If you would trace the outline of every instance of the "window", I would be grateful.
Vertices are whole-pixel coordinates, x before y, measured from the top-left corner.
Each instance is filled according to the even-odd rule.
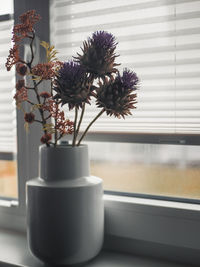
[[[91,164],[91,173],[103,178],[104,184],[104,189],[110,193],[126,195],[149,197],[165,197],[193,199],[200,199],[200,170],[199,166],[200,162],[199,158],[200,154],[199,146],[162,145],[158,144],[140,144],[108,142],[89,142],[89,151],[92,159]]]
[[[121,63],[120,69],[127,67],[135,70],[141,80],[140,90],[138,92],[138,102],[137,109],[133,112],[134,116],[127,117],[125,121],[118,121],[111,117],[110,119],[103,117],[94,125],[93,131],[139,133],[168,133],[175,134],[188,133],[190,134],[199,133],[198,119],[199,105],[198,97],[199,79],[198,71],[199,65],[199,22],[198,9],[200,8],[199,1],[152,1],[148,0],[140,1],[120,1],[112,0],[108,2],[95,0],[89,1],[56,1],[52,1],[51,30],[51,40],[55,45],[59,52],[59,59],[64,60],[72,59],[76,52],[81,53],[80,46],[82,46],[82,41],[88,38],[95,30],[106,30],[112,33],[116,36],[119,43],[117,53],[121,56],[116,63]],[[89,109],[86,124],[94,113],[93,109]],[[187,90],[190,85],[190,91]]]
[[[0,197],[17,198],[18,194],[17,173],[17,152],[16,121],[16,111],[15,104],[13,100],[14,91],[15,83],[15,74],[14,70],[7,72],[5,66],[6,59],[8,52],[8,45],[11,46],[10,38],[13,26],[13,1],[7,1],[0,11],[0,29],[1,33],[0,48],[1,65],[0,66],[0,99],[1,103],[0,112],[0,174]]]
[[[197,203],[199,183],[199,93],[199,43],[200,39],[199,24],[199,15],[200,1],[174,0],[165,1],[161,0],[134,0],[130,1],[112,0],[108,1],[88,0],[51,0],[50,12],[51,34],[51,41],[59,52],[60,60],[68,60],[78,52],[83,40],[97,30],[106,30],[114,34],[118,38],[121,67],[133,68],[141,79],[141,86],[138,92],[138,105],[132,117],[121,122],[103,117],[93,126],[93,132],[88,137],[90,149],[92,156],[92,169],[96,175],[104,178],[105,189],[113,195],[105,195],[106,233],[106,241],[109,247],[136,253],[150,255],[157,255],[190,264],[199,262],[198,256],[200,244],[197,237],[199,221],[199,205],[192,205],[188,204],[193,197]],[[90,121],[94,111],[91,106],[88,110],[85,125]],[[151,200],[154,194],[158,200],[162,194],[163,201]],[[191,172],[192,178],[195,183],[190,182]],[[169,198],[177,202],[168,202]],[[123,166],[118,173],[119,165]],[[169,256],[166,251],[172,251]],[[101,148],[101,153],[96,151]]]
[[[199,199],[200,176],[199,159],[200,147],[196,146],[199,142],[199,118],[200,98],[199,92],[200,81],[199,77],[200,53],[199,47],[200,39],[199,29],[200,23],[199,15],[200,1],[152,1],[148,0],[140,1],[119,1],[113,0],[109,1],[87,0],[81,1],[51,0],[51,41],[59,52],[59,59],[64,60],[70,60],[77,52],[81,53],[82,41],[88,38],[95,30],[106,30],[114,34],[119,42],[117,52],[120,56],[117,62],[121,64],[120,69],[127,67],[136,71],[141,80],[141,84],[138,94],[138,100],[137,109],[133,111],[133,115],[123,120],[102,116],[92,128],[94,135],[90,134],[88,140],[100,140],[106,143],[89,143],[92,156],[92,167],[93,173],[103,178],[105,190],[121,192],[152,195]],[[88,124],[95,115],[93,107],[88,105],[86,115],[82,129]]]
[[[4,154],[4,159],[9,160],[8,164],[11,163],[10,159],[16,159],[13,167],[17,173],[18,179],[18,185],[16,185],[16,189],[18,192],[18,199],[15,199],[13,194],[4,196],[0,190],[0,227],[5,227],[9,229],[13,229],[23,231],[26,229],[26,222],[25,215],[26,211],[25,194],[25,184],[28,179],[38,176],[38,148],[40,144],[40,130],[37,126],[27,135],[24,126],[24,116],[22,112],[17,110],[15,116],[15,104],[12,106],[12,98],[15,88],[15,82],[13,77],[12,84],[9,88],[5,88],[5,79],[3,85],[2,78],[0,82],[0,100],[1,104],[0,121],[0,151],[7,152],[0,154],[0,161],[2,160],[1,155]],[[19,22],[18,17],[23,13],[31,9],[36,9],[39,14],[44,18],[41,23],[40,27],[37,31],[41,39],[48,41],[49,31],[48,33],[49,26],[48,19],[49,15],[48,8],[48,1],[42,1],[46,7],[45,11],[41,6],[40,1],[20,1],[20,4],[18,1],[14,1],[14,14],[13,18],[17,23]],[[10,32],[7,36],[7,44],[5,39],[3,50],[0,50],[0,53],[4,53],[2,57],[1,65],[2,67],[8,54],[8,50],[11,46],[10,42],[11,36]],[[5,120],[7,126],[7,141],[9,136],[12,137],[8,140],[15,140],[9,145],[2,142],[1,136],[3,136],[3,126],[4,128],[3,120]],[[5,109],[2,110],[3,106],[2,95],[4,90],[8,90],[3,100],[9,101],[9,107],[12,110],[9,117]],[[16,130],[11,133],[10,129],[14,129],[11,118],[12,116],[17,119]],[[9,73],[1,71],[0,76],[6,78],[4,76],[4,72],[7,78]],[[10,190],[17,183],[9,184],[8,189]],[[8,20],[11,16],[3,15],[4,20]],[[21,56],[25,56],[26,50],[23,50]],[[0,165],[0,174],[3,172],[2,165]],[[1,39],[3,42],[3,32],[2,32],[0,43],[1,47]],[[5,27],[1,28],[0,24],[0,30],[5,31]],[[8,106],[4,104],[4,108]],[[13,156],[14,152],[16,156]],[[17,152],[17,158],[16,155],[16,150]],[[6,114],[6,118],[4,114]],[[42,51],[41,56],[42,58]],[[0,179],[1,181],[1,174]]]
[[[39,39],[49,41],[49,17],[51,25],[51,41],[60,52],[63,60],[67,54],[71,57],[81,44],[82,40],[91,34],[97,28],[93,28],[96,17],[101,30],[103,22],[110,27],[103,27],[117,36],[122,26],[134,28],[134,34],[129,36],[125,30],[119,39],[120,43],[124,45],[120,48],[119,52],[124,59],[123,64],[131,68],[130,53],[134,54],[133,66],[142,79],[147,81],[139,91],[137,111],[133,117],[136,121],[126,120],[123,126],[116,121],[110,129],[111,122],[104,118],[93,129],[95,134],[88,135],[91,155],[94,163],[92,167],[96,174],[103,177],[102,168],[98,168],[103,164],[101,154],[95,153],[101,145],[99,141],[104,142],[104,156],[112,171],[123,159],[123,177],[127,171],[125,164],[133,165],[132,160],[143,167],[136,172],[140,173],[144,166],[148,173],[150,166],[158,161],[162,164],[162,169],[178,163],[178,170],[182,171],[184,167],[179,159],[179,153],[185,156],[184,165],[188,165],[187,161],[192,153],[191,164],[197,170],[199,154],[198,148],[199,140],[198,124],[199,108],[198,92],[199,80],[198,76],[199,12],[199,1],[175,0],[140,0],[125,1],[63,0],[42,1],[42,6],[40,0],[21,1],[15,0],[15,7],[14,18],[17,19],[19,15],[30,9],[35,9],[41,14],[42,20],[37,30]],[[106,245],[110,248],[154,256],[158,254],[162,257],[188,262],[189,266],[193,263],[198,263],[200,243],[199,232],[199,205],[166,201],[112,195],[105,195],[105,233]],[[4,227],[21,230],[25,230],[25,183],[27,179],[38,176],[38,151],[40,132],[39,126],[33,127],[27,136],[24,130],[23,115],[19,112],[17,116],[17,142],[19,189],[19,203],[6,202],[4,206],[0,204],[0,227]],[[120,181],[112,183],[106,178],[106,190],[113,191],[128,192],[129,188]],[[135,14],[129,15],[121,22],[120,12],[125,13],[133,9]],[[135,193],[154,194],[154,188],[142,191],[140,187]],[[79,20],[79,31],[72,33],[75,29],[73,22]],[[108,19],[112,17],[116,18],[114,29]],[[178,46],[179,55],[187,58],[175,58],[175,52]],[[179,47],[176,41],[176,34],[180,40]],[[178,17],[179,28],[174,21]],[[151,11],[156,10],[156,19]],[[90,26],[81,23],[90,21]],[[134,126],[129,132],[129,123]],[[120,158],[115,157],[120,149]],[[157,157],[146,157],[158,153]],[[149,26],[145,23],[143,28],[141,23],[148,22]],[[136,25],[129,25],[132,20]],[[177,101],[178,94],[183,94]],[[115,151],[111,157],[110,150]],[[88,120],[92,116],[88,112]],[[137,33],[135,38],[135,31],[138,26]],[[196,145],[190,147],[184,144]],[[49,1],[51,6],[49,15]],[[156,82],[155,89],[152,82]],[[195,160],[193,148],[196,152]],[[84,34],[80,31],[85,28]],[[130,161],[130,152],[133,157]],[[188,114],[182,112],[186,109]],[[120,129],[127,132],[116,131]],[[137,130],[133,135],[132,130]],[[141,165],[140,159],[144,159]],[[167,26],[168,21],[171,26]],[[130,41],[129,46],[126,41]],[[175,108],[183,107],[179,110]],[[177,255],[181,255],[179,260]]]

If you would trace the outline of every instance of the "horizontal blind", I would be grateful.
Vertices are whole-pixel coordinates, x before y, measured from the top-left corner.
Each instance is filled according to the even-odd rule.
[[[11,36],[13,25],[13,20],[9,20],[5,21],[0,21],[0,35],[1,33],[0,40],[0,152],[8,152],[15,153],[16,151],[16,110],[14,101],[13,97],[14,93],[15,81],[15,74],[14,69],[8,73],[5,66],[6,59],[8,55],[8,50],[11,45]]]
[[[92,35],[93,31],[102,30],[110,32],[117,38],[118,44],[117,52],[120,56],[116,61],[122,65],[118,68],[122,71],[125,66],[136,72],[140,79],[140,86],[137,99],[137,109],[132,111],[132,116],[127,116],[125,120],[103,115],[94,125],[91,130],[95,131],[161,133],[200,133],[200,0],[194,0],[122,0],[52,0],[51,5],[51,41],[59,52],[58,58],[65,61],[71,59],[77,52],[81,52],[80,47],[83,41]],[[84,128],[96,114],[96,109],[88,104],[83,126]]]

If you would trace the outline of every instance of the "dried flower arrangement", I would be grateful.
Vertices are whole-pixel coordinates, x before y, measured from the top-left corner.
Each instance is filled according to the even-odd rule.
[[[52,145],[56,146],[58,141],[66,134],[73,134],[72,146],[79,145],[91,126],[104,112],[108,115],[120,118],[131,114],[131,109],[135,108],[136,98],[135,90],[137,89],[138,81],[137,74],[127,69],[124,69],[122,76],[116,67],[120,64],[115,64],[116,55],[115,51],[117,44],[115,37],[110,33],[103,31],[94,32],[91,38],[83,42],[82,54],[79,54],[70,61],[66,62],[59,62],[56,57],[57,52],[54,47],[43,41],[39,44],[46,50],[46,62],[39,63],[33,65],[35,56],[33,47],[36,36],[35,35],[34,24],[40,20],[40,14],[39,16],[34,9],[23,14],[19,18],[21,23],[14,26],[12,40],[14,46],[10,49],[6,64],[8,72],[15,64],[17,74],[22,77],[16,82],[16,93],[14,97],[17,105],[24,113],[25,126],[28,127],[31,123],[36,122],[41,124],[44,133],[40,141],[48,146]],[[86,104],[90,104],[92,97],[96,99],[96,106],[101,110],[91,122],[82,134],[78,140],[81,123],[83,119]],[[27,62],[20,58],[20,48],[24,39],[29,40],[31,59]],[[61,106],[68,105],[69,110],[75,109],[75,117],[73,122],[66,118]],[[42,91],[39,87],[45,80],[50,82],[49,91]],[[35,94],[35,102],[31,101],[28,96],[28,92],[32,90]],[[23,105],[24,101],[30,105],[30,112],[25,112]],[[31,77],[32,86],[26,84],[25,77]],[[36,110],[39,110],[40,119],[38,119]],[[48,119],[54,119],[54,124],[53,121],[48,124]],[[78,117],[79,108],[82,112]],[[54,139],[52,142],[52,135],[54,135]]]

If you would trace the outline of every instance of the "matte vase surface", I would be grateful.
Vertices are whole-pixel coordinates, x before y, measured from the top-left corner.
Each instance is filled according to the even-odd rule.
[[[89,174],[88,148],[84,145],[77,147],[59,145],[56,148],[43,146],[40,147],[40,158],[39,177],[31,180],[27,182],[27,224],[28,240],[30,249],[33,254],[44,262],[55,265],[63,264],[70,265],[85,262],[96,256],[102,247],[104,231],[104,216],[102,180]]]

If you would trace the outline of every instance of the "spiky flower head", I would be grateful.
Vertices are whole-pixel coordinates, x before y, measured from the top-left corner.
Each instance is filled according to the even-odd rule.
[[[137,75],[129,70],[125,69],[122,76],[118,73],[115,79],[105,79],[103,83],[101,81],[99,84],[99,88],[97,88],[96,102],[98,107],[103,108],[104,108],[108,116],[109,115],[114,115],[114,116],[119,118],[123,117],[123,118],[127,115],[131,115],[131,111],[129,110],[136,108],[135,106],[136,102],[136,93],[134,92],[137,88],[138,79]]]
[[[55,81],[55,85],[54,89],[57,93],[54,98],[59,99],[61,100],[62,104],[63,105],[68,103],[69,109],[73,109],[75,107],[79,108],[80,106],[82,109],[83,103],[90,103],[90,97],[93,95],[92,88],[85,69],[82,65],[73,61],[68,61],[70,62],[65,62],[63,66],[59,71],[57,77]]]
[[[116,48],[116,40],[114,36],[112,34],[105,31],[97,31],[93,33],[92,38],[90,38],[91,43],[97,48],[100,49],[110,50],[111,49]]]
[[[117,72],[116,66],[120,64],[115,64],[115,58],[117,57],[115,53],[116,45],[117,45],[115,37],[111,34],[105,31],[97,31],[93,33],[92,38],[89,38],[87,41],[83,42],[83,48],[81,48],[83,52],[83,55],[78,54],[78,56],[74,58],[82,65],[86,68],[87,72],[91,74],[94,78],[109,76],[113,73]]]

